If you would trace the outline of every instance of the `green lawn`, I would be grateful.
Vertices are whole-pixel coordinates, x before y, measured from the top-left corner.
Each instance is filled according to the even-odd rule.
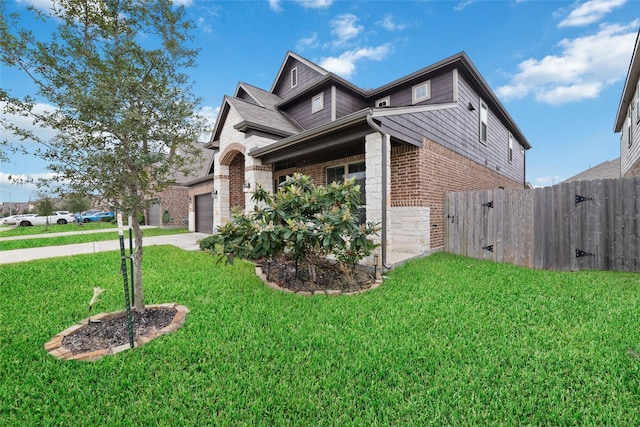
[[[79,231],[102,229],[117,229],[117,225],[112,224],[109,222],[93,222],[91,223],[71,223],[62,225],[54,224],[46,226],[15,227],[4,225],[0,226],[0,237],[24,236],[36,234],[50,234],[62,232]]]
[[[270,290],[255,277],[251,264],[216,265],[208,254],[163,246],[145,248],[145,286],[147,303],[179,302],[192,309],[182,329],[137,348],[92,363],[55,360],[42,347],[52,336],[87,316],[87,305],[95,285],[106,289],[95,311],[123,310],[122,278],[117,274],[120,263],[118,252],[94,254],[0,266],[0,425],[287,425],[304,426],[327,425],[610,425],[623,426],[640,425],[640,360],[628,351],[640,351],[640,274],[599,272],[566,273],[538,271],[441,254],[410,263],[390,273],[383,287],[367,293],[348,297],[303,297]]]
[[[118,231],[109,232],[52,237],[24,239],[20,240],[14,240],[0,241],[0,251],[19,249],[53,246],[81,243],[114,240],[118,240],[119,236]],[[174,229],[152,228],[143,229],[143,236],[146,237],[187,233],[190,232],[186,229]],[[128,228],[124,233],[128,246]]]

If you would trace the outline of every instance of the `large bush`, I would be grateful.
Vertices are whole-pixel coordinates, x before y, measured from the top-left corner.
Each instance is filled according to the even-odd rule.
[[[378,232],[374,223],[360,224],[358,213],[360,205],[360,188],[355,179],[346,180],[343,184],[333,183],[327,187],[315,187],[307,176],[296,173],[281,184],[278,192],[273,194],[258,186],[253,195],[256,206],[253,211],[245,215],[236,212],[230,221],[217,229],[217,234],[201,242],[201,247],[225,256],[228,262],[233,262],[234,257],[256,260],[261,259],[271,260],[284,252],[290,253],[297,263],[307,265],[312,281],[316,281],[316,267],[319,261],[331,255],[345,272],[351,271],[360,260],[369,255],[376,246],[369,238]]]

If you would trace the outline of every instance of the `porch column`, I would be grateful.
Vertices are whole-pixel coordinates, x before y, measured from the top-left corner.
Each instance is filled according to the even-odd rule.
[[[252,200],[253,194],[258,185],[260,185],[270,193],[272,192],[272,173],[271,166],[263,166],[262,161],[259,159],[247,156],[245,158],[245,181],[250,184],[250,188],[245,190],[245,212],[248,213],[254,211],[255,202]]]
[[[213,227],[215,231],[218,227],[225,224],[230,218],[230,199],[229,170],[229,166],[225,165],[214,165],[220,173],[214,176],[214,191],[217,191],[217,195],[213,201]]]
[[[365,177],[366,191],[366,220],[376,223],[382,228],[382,199],[383,190],[386,194],[386,206],[387,212],[390,201],[390,141],[387,136],[383,137],[378,131],[365,136],[365,163],[366,173]],[[383,182],[383,177],[382,144],[386,144],[386,169],[387,183]],[[381,243],[382,233],[381,229],[378,236],[371,239],[376,243]],[[389,247],[392,239],[388,232],[389,226],[387,220],[387,247]],[[381,247],[377,247],[374,253],[380,255],[381,253]]]

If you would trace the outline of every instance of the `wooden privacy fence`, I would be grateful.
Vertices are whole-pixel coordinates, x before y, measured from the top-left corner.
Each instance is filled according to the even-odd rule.
[[[569,270],[595,270],[640,271],[640,177],[630,178],[569,182],[550,187],[527,190],[490,190],[446,194],[444,203],[445,239],[444,251],[475,258],[487,259],[540,269]]]

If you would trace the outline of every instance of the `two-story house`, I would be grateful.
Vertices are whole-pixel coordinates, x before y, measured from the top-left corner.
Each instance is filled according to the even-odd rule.
[[[426,253],[443,245],[443,196],[445,192],[497,188],[519,189],[525,187],[525,151],[531,147],[521,131],[465,53],[460,53],[372,90],[364,90],[293,52],[288,52],[269,91],[240,82],[233,96],[225,96],[208,147],[217,151],[209,172],[211,179],[201,181],[190,189],[190,229],[207,232],[209,217],[214,228],[229,219],[233,208],[252,210],[252,192],[258,184],[273,191],[291,173],[300,172],[310,176],[317,186],[355,176],[360,184],[366,220],[380,223],[382,263],[391,262],[397,258]]]
[[[620,144],[620,171],[622,177],[640,176],[640,59],[639,54],[640,30],[636,39],[631,61],[616,117],[614,127],[614,133],[621,133]]]

